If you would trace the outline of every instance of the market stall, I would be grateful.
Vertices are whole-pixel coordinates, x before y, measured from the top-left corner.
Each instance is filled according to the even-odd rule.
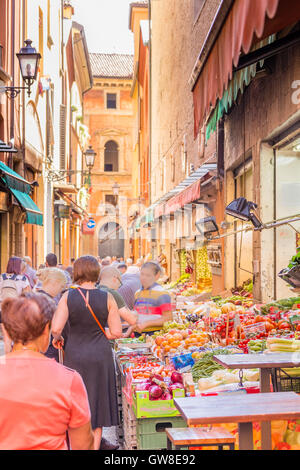
[[[161,330],[151,336],[143,335],[139,339],[131,338],[116,341],[115,354],[119,380],[119,395],[121,423],[119,438],[125,449],[167,449],[166,428],[184,428],[188,424],[175,405],[185,398],[196,397],[200,400],[212,396],[216,397],[253,396],[251,407],[255,407],[255,396],[262,392],[300,392],[300,367],[293,354],[300,352],[300,297],[293,297],[262,305],[255,303],[252,297],[252,283],[249,281],[226,297],[213,297],[206,301],[197,300],[197,296],[182,296],[189,288],[190,276],[185,272],[179,281],[168,286],[175,299],[174,303],[173,320],[164,324]],[[259,423],[260,418],[253,422],[253,449],[262,449],[261,438],[267,428],[272,440],[268,442],[272,449],[300,449],[300,420],[281,419],[279,415],[269,428]],[[236,450],[238,447],[238,421],[227,420],[219,423],[236,438]],[[264,367],[268,374],[267,379],[262,371]],[[276,414],[274,409],[269,418]],[[215,421],[209,424],[218,426]],[[266,442],[263,436],[263,447]]]

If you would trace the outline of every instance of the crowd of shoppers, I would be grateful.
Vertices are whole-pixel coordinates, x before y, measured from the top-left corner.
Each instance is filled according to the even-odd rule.
[[[118,448],[102,437],[102,428],[118,425],[118,413],[115,368],[111,342],[119,337],[138,336],[144,332],[150,333],[160,328],[163,323],[171,318],[171,299],[158,282],[163,272],[157,262],[140,259],[134,264],[132,259],[109,257],[102,259],[88,256],[72,259],[69,268],[59,265],[55,253],[49,253],[37,272],[32,268],[30,258],[11,257],[6,270],[0,277],[0,295],[2,323],[7,361],[0,361],[0,449],[66,449],[114,449]],[[25,405],[21,414],[18,408],[20,403]]]

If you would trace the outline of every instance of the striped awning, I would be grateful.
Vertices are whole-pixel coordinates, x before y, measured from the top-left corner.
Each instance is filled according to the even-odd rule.
[[[212,37],[215,28],[211,28],[197,60],[193,81],[194,119],[194,134],[195,138],[210,112],[222,98],[224,93],[233,77],[234,68],[238,66],[241,53],[247,54],[256,43],[299,21],[300,17],[300,2],[293,0],[234,0],[224,20],[220,22],[221,27],[214,41]],[[226,3],[220,2],[219,12]],[[219,19],[217,14],[215,22]]]

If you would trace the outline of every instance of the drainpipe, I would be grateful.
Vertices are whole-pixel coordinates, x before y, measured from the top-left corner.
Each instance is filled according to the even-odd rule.
[[[277,220],[277,196],[276,192],[277,186],[276,187],[277,171],[277,163],[276,158],[277,154],[275,149],[273,149],[274,166],[273,171],[274,171],[273,176],[273,220]],[[274,227],[274,232],[273,230],[274,235],[273,240],[274,246],[273,246],[274,268],[274,285],[273,287],[274,291],[273,296],[274,294],[274,300],[278,299],[277,298],[277,234],[276,227]]]
[[[151,205],[152,201],[151,180],[151,173],[152,151],[152,27],[151,23],[152,19],[151,6],[152,2],[149,0],[148,14],[149,28],[149,94],[148,98],[149,102],[149,150],[148,163],[149,167],[148,178],[149,178],[148,187],[149,201]]]
[[[12,0],[11,21],[11,39],[12,37],[11,46],[12,46],[11,51],[11,66],[12,86],[15,86],[15,0]],[[14,103],[14,99],[10,99],[10,140],[15,138],[14,137]],[[12,169],[13,168],[12,159],[12,157],[10,153],[9,160],[9,165]]]
[[[25,115],[26,111],[25,106],[25,90],[22,90],[22,171],[24,179],[25,177],[25,156],[26,158],[25,149],[26,144],[25,139],[25,134],[26,130],[25,125]],[[23,0],[22,9],[22,45],[26,39],[25,36],[25,26],[26,8],[26,4],[25,0]]]

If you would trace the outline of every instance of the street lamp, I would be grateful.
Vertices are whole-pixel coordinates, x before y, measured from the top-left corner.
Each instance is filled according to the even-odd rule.
[[[118,183],[116,181],[112,187],[114,196],[115,196],[115,206],[117,206],[119,193],[120,187]]]
[[[86,165],[90,172],[93,167],[95,161],[96,153],[93,149],[91,145],[90,145],[86,151],[84,153]]]
[[[112,187],[113,191],[113,194],[116,196],[120,195],[119,194],[120,187],[119,185],[116,181]]]
[[[257,205],[251,201],[247,201],[245,198],[241,197],[233,201],[227,206],[225,210],[226,214],[238,219],[245,221],[251,221],[255,228],[256,229],[261,229],[263,226],[261,221],[257,218],[253,212],[257,207]]]
[[[215,232],[219,232],[219,230],[218,226],[216,222],[216,218],[214,217],[206,217],[208,218],[203,218],[196,222],[196,226],[199,232],[207,238],[211,238],[211,234]]]
[[[86,151],[84,152],[85,160],[86,165],[88,169],[88,175],[85,179],[84,184],[84,186],[89,187],[91,187],[91,171],[94,165],[96,154],[91,145],[90,145]]]
[[[26,89],[29,97],[31,93],[31,87],[37,77],[38,70],[39,64],[41,57],[40,53],[37,52],[35,48],[31,46],[32,42],[29,38],[25,42],[26,46],[20,49],[20,52],[16,54],[18,58],[22,77],[24,81],[27,86],[23,87],[3,87],[8,97],[13,99],[19,94],[22,89]]]

